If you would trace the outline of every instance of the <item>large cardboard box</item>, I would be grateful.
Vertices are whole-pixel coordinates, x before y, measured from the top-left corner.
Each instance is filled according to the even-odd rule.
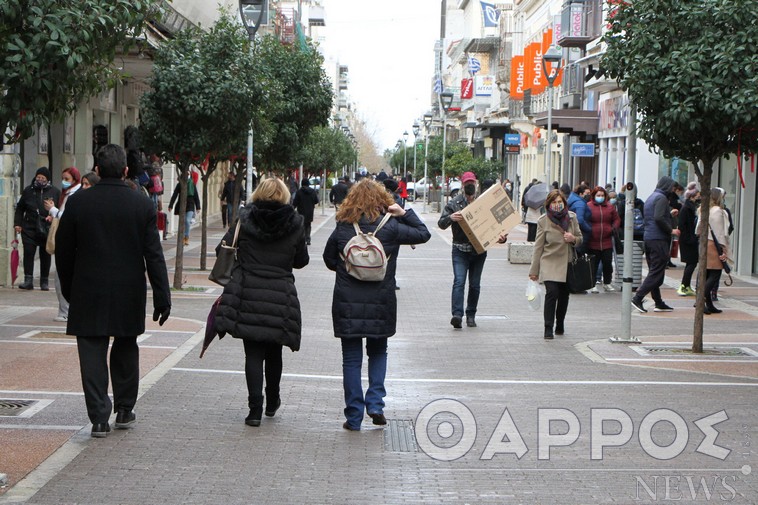
[[[507,233],[522,221],[518,211],[514,207],[504,188],[496,183],[461,211],[464,219],[459,223],[477,252],[481,254],[497,241],[500,236]]]

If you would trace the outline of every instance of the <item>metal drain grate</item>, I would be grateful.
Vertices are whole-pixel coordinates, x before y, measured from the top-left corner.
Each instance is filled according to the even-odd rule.
[[[418,447],[416,442],[413,424],[413,420],[404,420],[388,419],[388,423],[384,433],[384,442],[385,450],[393,452],[410,452],[408,453],[418,452]]]
[[[640,349],[640,354],[662,356],[660,355],[679,356],[701,356],[703,355],[721,357],[757,357],[756,353],[747,348],[735,347],[711,348],[704,348],[702,354],[696,354],[691,351],[691,348],[679,347],[655,346],[641,346],[636,349]]]
[[[29,400],[7,399],[0,399],[0,416],[19,417],[31,407],[38,403],[38,400]]]

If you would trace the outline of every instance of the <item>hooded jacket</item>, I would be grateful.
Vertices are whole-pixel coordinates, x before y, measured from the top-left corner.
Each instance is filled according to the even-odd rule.
[[[644,241],[655,240],[670,240],[673,227],[673,221],[671,216],[668,195],[671,191],[675,182],[671,177],[663,176],[659,181],[655,191],[651,194],[645,202],[644,211]]]
[[[221,337],[228,333],[237,338],[265,343],[274,343],[289,347],[294,351],[299,350],[301,337],[301,312],[292,268],[302,268],[308,264],[309,257],[305,242],[303,219],[291,205],[284,205],[277,202],[253,202],[241,209],[237,257],[230,282],[225,286],[214,322],[214,329]],[[227,244],[232,244],[236,223],[230,229],[223,238]]]

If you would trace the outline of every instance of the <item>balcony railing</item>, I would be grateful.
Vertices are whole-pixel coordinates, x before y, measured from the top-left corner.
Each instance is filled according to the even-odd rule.
[[[561,26],[560,33],[557,39],[558,44],[563,47],[584,47],[590,42],[600,35],[598,18],[601,14],[599,6],[597,4],[597,0],[566,0],[563,4],[561,15]]]

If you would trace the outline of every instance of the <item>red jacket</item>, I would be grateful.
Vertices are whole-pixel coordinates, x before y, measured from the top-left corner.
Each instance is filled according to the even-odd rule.
[[[586,221],[591,224],[592,230],[588,243],[588,249],[595,250],[606,250],[613,248],[612,239],[612,231],[620,227],[620,218],[614,205],[605,202],[598,204],[594,201],[590,201],[587,206],[587,210],[585,216]]]

